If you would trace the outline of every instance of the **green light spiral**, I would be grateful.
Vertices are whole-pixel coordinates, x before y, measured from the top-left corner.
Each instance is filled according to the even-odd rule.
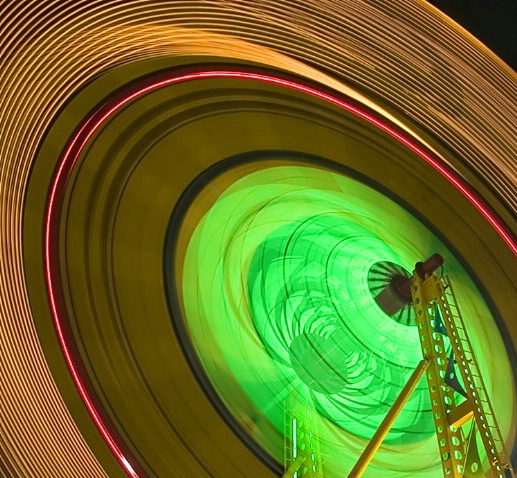
[[[321,447],[331,457],[326,464],[327,469],[349,469],[387,412],[421,358],[419,338],[415,327],[403,325],[388,317],[377,305],[368,286],[368,274],[373,265],[382,262],[398,264],[410,270],[415,263],[437,252],[444,256],[447,272],[454,277],[456,294],[466,318],[472,326],[471,338],[474,348],[481,350],[480,366],[489,377],[496,371],[486,347],[502,347],[502,342],[487,306],[468,275],[454,256],[432,232],[406,210],[379,192],[354,179],[323,167],[289,164],[245,172],[228,187],[223,188],[193,227],[183,265],[182,295],[185,318],[193,344],[208,377],[230,411],[262,446],[281,461],[283,440],[284,408],[292,388],[311,396],[323,422],[320,432]],[[403,465],[414,476],[437,476],[437,448],[426,383],[423,379],[411,397],[375,458],[381,467],[400,471],[399,452],[404,449],[414,456]],[[506,359],[498,364],[498,373],[510,373]],[[510,416],[512,404],[497,404]],[[197,200],[201,205],[204,195],[200,192]],[[484,340],[488,333],[491,346]],[[198,210],[195,201],[190,209]]]
[[[406,335],[405,346],[392,339],[399,335],[401,326],[392,322],[377,306],[368,288],[368,272],[379,257],[400,260],[392,249],[356,221],[352,215],[335,213],[308,217],[277,229],[262,242],[253,257],[248,274],[248,288],[252,319],[268,353],[280,364],[294,369],[305,384],[312,383],[317,410],[340,427],[362,437],[370,438],[396,398],[408,376],[421,359],[418,332],[414,329]],[[390,431],[387,442],[419,440],[434,432],[427,388],[424,381],[413,395],[394,428]],[[325,201],[323,194],[319,199]]]

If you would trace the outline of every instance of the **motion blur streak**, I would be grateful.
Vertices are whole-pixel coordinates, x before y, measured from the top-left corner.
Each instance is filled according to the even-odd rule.
[[[302,2],[272,0],[260,1],[155,2],[143,1],[114,2],[106,1],[6,1],[0,12],[0,237],[0,281],[0,449],[7,452],[0,460],[13,476],[56,476],[56,468],[63,477],[97,477],[106,476],[74,424],[56,388],[38,342],[26,294],[21,252],[22,209],[26,184],[39,142],[55,115],[66,100],[90,80],[110,68],[150,57],[177,55],[208,55],[253,61],[288,70],[355,97],[378,111],[383,110],[345,87],[342,81],[387,105],[392,105],[412,122],[421,126],[422,133],[440,137],[444,145],[458,157],[458,175],[469,177],[475,169],[479,178],[492,187],[495,195],[510,213],[504,220],[514,221],[517,206],[515,153],[517,149],[517,75],[468,34],[429,5],[415,0],[392,2],[309,0]]]

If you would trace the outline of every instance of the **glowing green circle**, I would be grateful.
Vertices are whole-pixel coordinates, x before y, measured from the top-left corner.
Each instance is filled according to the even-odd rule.
[[[289,354],[292,342],[308,333],[326,338],[326,347],[321,341],[315,358],[306,353],[306,369],[313,367],[309,361],[322,363],[339,348],[342,361],[331,359],[330,367],[320,367],[308,372],[316,383],[314,400],[318,411],[341,428],[361,437],[370,438],[396,398],[411,372],[422,358],[419,337],[415,329],[407,330],[387,317],[376,304],[367,285],[368,270],[380,260],[401,261],[395,251],[366,227],[358,222],[363,220],[337,209],[295,220],[273,231],[258,246],[248,269],[248,297],[252,320],[269,355],[282,367],[293,369],[293,359]],[[387,436],[386,443],[412,442],[435,433],[426,384],[423,380]],[[318,383],[332,380],[332,369],[346,376],[341,393],[324,393]],[[322,205],[331,204],[332,195],[320,190],[303,199]],[[283,197],[282,201],[291,202],[290,198]],[[399,342],[394,337],[405,337]]]
[[[265,168],[244,174],[220,193],[191,229],[182,270],[182,302],[189,333],[198,356],[212,384],[235,417],[262,446],[281,461],[284,423],[284,408],[292,388],[311,397],[321,417],[320,442],[328,458],[326,467],[336,470],[350,469],[366,442],[372,435],[421,358],[417,328],[401,325],[387,317],[376,304],[368,287],[368,271],[376,262],[385,261],[411,268],[437,251],[444,257],[447,271],[453,278],[457,297],[467,322],[471,325],[471,339],[483,372],[489,377],[496,373],[511,374],[506,356],[495,365],[487,348],[505,349],[487,306],[468,275],[454,256],[432,232],[407,211],[386,196],[354,179],[324,168],[304,165],[290,165]],[[438,450],[430,408],[427,386],[423,379],[403,410],[372,464],[396,475],[402,467],[414,476],[431,477],[440,473]],[[299,364],[312,359],[307,343],[317,343],[320,348],[334,350],[321,367],[310,365],[306,374]],[[507,417],[511,417],[513,405],[498,399],[495,392],[495,406]],[[336,347],[347,365],[340,370],[336,353]],[[410,454],[402,465],[397,458],[404,449]],[[310,387],[311,375],[320,377]],[[511,424],[502,422],[503,434]],[[339,375],[344,377],[342,390],[339,383]],[[499,385],[491,383],[493,393]],[[490,346],[483,338],[490,336]]]

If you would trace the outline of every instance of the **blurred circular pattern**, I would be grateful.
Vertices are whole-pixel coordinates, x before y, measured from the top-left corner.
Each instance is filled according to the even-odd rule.
[[[264,427],[246,431],[281,462],[286,404],[293,388],[313,403],[322,420],[320,442],[326,456],[325,473],[334,476],[352,467],[357,456],[348,452],[361,438],[370,439],[422,357],[417,329],[396,322],[379,308],[368,284],[369,270],[380,263],[411,265],[439,249],[459,286],[458,299],[467,318],[470,337],[481,348],[487,331],[494,340],[497,335],[493,318],[471,279],[445,245],[417,219],[386,196],[359,181],[341,174],[320,160],[295,153],[275,151],[248,154],[243,158],[231,158],[230,165],[246,159],[245,166],[233,166],[211,181],[203,174],[187,191],[199,189],[188,210],[171,221],[169,233],[178,236],[176,244],[188,244],[186,252],[180,248],[172,262],[179,283],[168,288],[180,305],[172,310],[180,328],[184,325],[186,341],[192,343],[206,376],[233,416],[242,426],[258,416],[273,426],[264,440]],[[397,446],[399,453],[409,450],[404,466],[390,456],[389,448],[380,449],[375,458],[383,464],[383,473],[407,471],[414,476],[435,476],[440,473],[434,427],[426,382],[420,382],[383,444]],[[486,355],[479,359],[486,378],[496,373],[511,377],[510,366],[499,352],[498,373]],[[503,399],[496,405],[503,423],[510,423],[515,405]],[[269,165],[284,161],[293,165]],[[501,342],[495,347],[502,351],[505,345]]]
[[[215,366],[218,360],[232,361],[226,346],[199,367],[204,352],[186,327],[197,327],[187,313],[207,300],[195,281],[208,281],[211,293],[228,292],[224,278],[184,269],[183,261],[199,253],[194,242],[211,243],[196,227],[211,220],[210,209],[250,179],[264,185],[252,196],[261,201],[279,171],[282,186],[295,193],[306,190],[310,204],[321,206],[318,196],[340,196],[338,183],[392,198],[382,203],[416,219],[416,229],[402,217],[408,250],[399,251],[392,232],[383,237],[384,223],[342,222],[310,205],[284,210],[285,223],[264,229],[243,254],[237,246],[231,274],[241,275],[230,310],[243,306],[258,283],[273,307],[294,307],[288,299],[269,295],[281,270],[290,273],[297,263],[283,260],[276,246],[288,237],[300,237],[294,246],[304,249],[304,237],[324,237],[308,250],[317,257],[329,257],[324,246],[334,228],[341,234],[364,234],[364,242],[384,252],[345,269],[350,274],[361,268],[361,296],[376,311],[366,278],[375,261],[387,261],[408,268],[424,254],[445,246],[447,270],[466,306],[473,329],[473,344],[488,377],[497,413],[509,449],[515,449],[515,360],[517,291],[515,162],[517,75],[458,26],[424,2],[405,0],[392,4],[380,2],[162,2],[79,1],[7,2],[1,16],[0,121],[1,269],[0,318],[0,473],[8,477],[197,476],[273,476],[280,473],[283,440],[278,428],[279,408],[264,409],[261,400],[288,383],[306,387],[322,402],[322,443],[337,462],[328,464],[330,476],[342,474],[363,448],[375,420],[351,431],[352,420],[335,418],[329,410],[347,390],[352,393],[361,363],[374,371],[373,379],[395,384],[403,377],[386,379],[387,352],[368,362],[360,351],[346,349],[347,368],[334,375],[334,353],[325,354],[331,366],[315,370],[304,367],[314,343],[326,350],[344,328],[324,329],[317,320],[278,322],[279,338],[264,326],[263,308],[252,300],[233,353],[261,351],[260,365],[239,385],[230,366]],[[400,440],[416,420],[426,420],[422,401],[382,448],[366,474],[387,476],[435,476],[434,437]],[[299,297],[315,285],[309,261],[292,293]],[[282,377],[269,375],[264,397],[254,393],[256,375],[281,369]],[[412,328],[377,315],[382,326],[408,335]],[[258,156],[227,168],[228,159],[266,151],[270,157]],[[235,75],[203,75],[192,81],[170,80],[213,71],[239,72]],[[264,254],[278,254],[275,268],[265,275]],[[316,303],[325,318],[333,292]],[[340,348],[353,349],[356,341],[339,338]],[[340,260],[335,259],[336,275],[343,280]],[[315,384],[313,374],[326,376]]]

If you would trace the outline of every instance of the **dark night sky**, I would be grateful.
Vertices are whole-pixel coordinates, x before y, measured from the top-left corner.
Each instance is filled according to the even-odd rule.
[[[517,0],[428,0],[434,5],[455,20],[479,39],[515,70],[517,72]]]

